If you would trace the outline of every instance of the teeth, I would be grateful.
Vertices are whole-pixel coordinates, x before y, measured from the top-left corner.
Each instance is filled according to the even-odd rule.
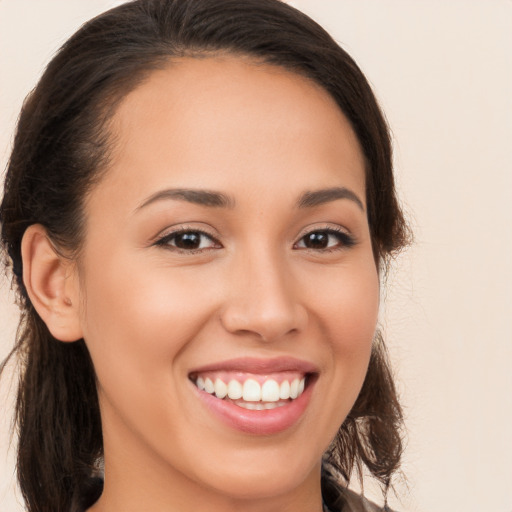
[[[204,379],[200,377],[198,377],[196,381],[196,385],[200,390],[204,390]]]
[[[281,383],[280,390],[280,398],[283,399],[289,399],[290,397],[290,385],[289,381],[286,380]]]
[[[290,387],[290,398],[294,399],[297,398],[299,389],[299,379],[295,379],[291,382]]]
[[[233,400],[236,400],[242,397],[243,391],[242,385],[237,381],[235,380],[231,380],[228,385],[228,397]]]
[[[268,410],[273,409],[284,406],[288,402],[275,402],[267,403],[247,402],[243,402],[239,401],[241,402],[236,402],[237,405],[243,408],[250,410]]]
[[[204,382],[204,390],[208,393],[212,394],[214,392],[215,388],[213,383],[211,379],[210,378],[206,378]]]
[[[243,407],[250,410],[264,410],[264,408],[263,404],[252,402],[245,402],[247,403],[243,404]]]
[[[261,388],[260,384],[256,381],[252,379],[247,379],[243,386],[243,397],[244,401],[257,402],[261,401]]]
[[[261,385],[257,380],[249,378],[243,384],[235,379],[231,379],[227,385],[222,379],[218,378],[214,381],[209,377],[197,377],[195,383],[197,388],[215,396],[220,399],[228,398],[232,400],[238,400],[237,404],[248,409],[260,410],[267,409],[272,409],[286,404],[288,399],[295,399],[303,393],[305,386],[305,378],[300,379],[296,378],[291,381],[285,380],[280,384],[274,379],[268,379]]]
[[[280,397],[280,387],[276,381],[272,379],[268,379],[270,380],[265,381],[261,389],[261,400],[267,402],[276,402]]]
[[[215,381],[214,386],[215,395],[219,398],[221,399],[225,397],[228,393],[228,389],[227,385],[220,379],[218,377]]]

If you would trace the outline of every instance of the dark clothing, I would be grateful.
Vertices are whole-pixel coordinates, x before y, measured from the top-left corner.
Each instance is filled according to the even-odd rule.
[[[325,504],[330,512],[392,512],[388,507],[382,508],[369,501],[362,496],[347,488],[342,485],[337,481],[330,477],[324,474],[322,480],[322,492]]]

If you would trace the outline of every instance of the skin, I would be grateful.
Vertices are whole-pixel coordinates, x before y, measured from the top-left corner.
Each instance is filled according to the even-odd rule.
[[[105,491],[90,512],[137,511],[278,511],[321,512],[320,483],[321,458],[356,399],[366,373],[379,307],[379,282],[365,210],[364,160],[355,134],[332,98],[320,86],[285,70],[232,56],[203,59],[182,59],[156,72],[122,101],[111,126],[115,148],[109,170],[86,198],[86,236],[79,262],[66,270],[62,295],[74,315],[68,336],[61,320],[61,339],[84,337],[97,372],[105,451]],[[291,428],[277,434],[261,436],[238,431],[214,417],[194,395],[195,388],[188,378],[190,371],[208,363],[246,356],[264,358],[292,356],[315,364],[319,372],[307,410]],[[229,207],[198,205],[179,197],[154,197],[162,191],[175,188],[217,191],[230,197]],[[357,198],[331,198],[318,205],[299,208],[296,203],[304,193],[334,187],[349,189]],[[155,241],[179,229],[206,231],[198,251],[179,250],[170,236],[159,246]],[[308,247],[306,234],[335,229],[353,238],[353,247],[335,234],[329,235],[327,247]]]

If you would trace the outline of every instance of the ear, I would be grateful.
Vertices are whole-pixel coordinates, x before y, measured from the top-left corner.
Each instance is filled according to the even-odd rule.
[[[23,281],[32,304],[54,337],[60,341],[71,342],[83,338],[79,312],[79,283],[75,262],[59,254],[48,236],[46,229],[40,223],[28,227],[23,237],[21,246],[23,265]]]

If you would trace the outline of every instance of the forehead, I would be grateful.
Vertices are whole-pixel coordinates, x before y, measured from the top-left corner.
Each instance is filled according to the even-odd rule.
[[[141,193],[144,188],[148,194],[157,187],[182,185],[187,187],[232,188],[239,182],[265,188],[280,179],[299,187],[302,178],[308,181],[307,188],[331,186],[338,186],[340,179],[353,188],[364,191],[364,162],[358,141],[349,123],[331,96],[321,87],[307,78],[279,67],[239,57],[219,56],[206,58],[186,58],[170,61],[166,68],[153,72],[146,81],[124,98],[114,116],[111,129],[115,143],[111,168],[106,179],[124,185],[132,179],[140,182],[133,189]]]

